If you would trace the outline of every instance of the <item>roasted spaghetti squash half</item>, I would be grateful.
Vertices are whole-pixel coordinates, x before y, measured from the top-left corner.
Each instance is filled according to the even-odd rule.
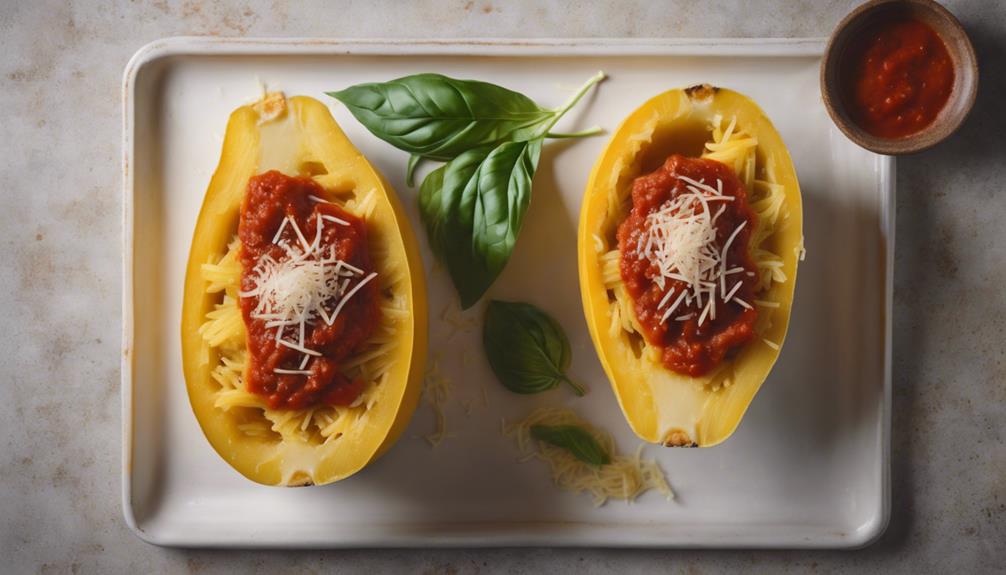
[[[404,430],[418,401],[426,353],[427,325],[425,284],[416,239],[395,193],[347,138],[324,105],[315,99],[271,94],[254,104],[236,109],[229,118],[219,164],[209,184],[195,228],[186,273],[181,330],[183,363],[189,400],[203,432],[216,452],[242,475],[261,484],[290,486],[327,484],[354,474],[387,450]]]
[[[672,446],[713,446],[731,436],[779,355],[789,323],[798,262],[803,256],[801,195],[794,166],[780,136],[760,108],[748,98],[731,90],[702,85],[664,92],[638,107],[617,130],[595,165],[585,192],[578,232],[578,263],[584,312],[595,347],[621,407],[633,431],[645,441]]]

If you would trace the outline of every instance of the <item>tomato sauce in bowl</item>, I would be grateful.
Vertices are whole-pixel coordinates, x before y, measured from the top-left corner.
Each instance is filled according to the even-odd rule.
[[[949,99],[954,85],[955,73],[951,57],[942,39],[930,26],[916,19],[901,18],[879,21],[864,29],[850,45],[846,54],[846,105],[854,121],[870,134],[885,138],[902,138],[919,132],[932,124]]]

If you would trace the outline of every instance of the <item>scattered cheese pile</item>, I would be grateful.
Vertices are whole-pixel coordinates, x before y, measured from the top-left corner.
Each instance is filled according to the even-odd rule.
[[[661,468],[653,459],[643,460],[641,456],[644,445],[640,445],[633,456],[618,455],[611,434],[594,427],[582,420],[572,410],[564,408],[540,408],[518,423],[508,425],[503,421],[502,434],[515,439],[523,461],[540,458],[549,464],[553,481],[562,489],[579,493],[586,491],[592,495],[594,506],[601,506],[609,499],[619,499],[631,502],[644,492],[655,489],[669,500],[673,500],[674,495]],[[567,450],[533,439],[530,431],[531,425],[577,425],[591,433],[598,442],[611,456],[612,463],[598,467],[582,462]]]
[[[483,385],[480,389],[480,399],[477,403],[472,399],[458,397],[454,396],[452,380],[442,373],[440,363],[441,358],[439,352],[431,353],[431,360],[424,377],[423,396],[425,401],[430,407],[434,415],[434,430],[422,437],[435,449],[446,439],[455,435],[447,430],[447,417],[446,408],[452,396],[463,410],[466,416],[470,416],[474,409],[478,405],[485,409],[489,407],[488,389]],[[462,351],[462,363],[464,363],[464,351]]]
[[[469,332],[481,327],[481,313],[465,313],[465,311],[461,310],[458,303],[452,300],[445,305],[440,314],[440,319],[446,324],[450,326],[450,330],[446,339],[450,339],[459,332]]]
[[[422,437],[434,448],[454,434],[447,431],[447,421],[446,406],[453,393],[452,380],[441,372],[441,352],[433,352],[424,378],[423,397],[432,410],[435,419],[434,430]],[[440,314],[440,318],[449,329],[443,341],[448,342],[458,333],[467,334],[481,326],[480,313],[465,313],[454,300],[445,305]],[[455,397],[456,402],[460,405],[466,416],[470,415],[477,403],[472,399]],[[461,346],[460,355],[462,367],[468,368],[470,358],[468,348]],[[488,394],[484,385],[481,389],[481,407],[488,408]]]

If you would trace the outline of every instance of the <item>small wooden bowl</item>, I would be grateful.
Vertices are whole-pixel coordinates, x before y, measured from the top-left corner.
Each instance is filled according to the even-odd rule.
[[[954,133],[964,121],[972,108],[977,94],[979,71],[973,47],[963,27],[949,11],[933,0],[871,0],[855,9],[838,24],[829,41],[822,61],[820,79],[822,96],[827,110],[833,121],[846,136],[862,147],[874,152],[887,155],[898,155],[918,152],[936,145]],[[916,19],[930,26],[944,42],[951,58],[955,72],[954,85],[948,101],[932,124],[917,133],[901,138],[884,138],[872,135],[856,124],[846,109],[843,94],[844,83],[843,72],[844,57],[850,44],[867,27],[879,21],[905,17]]]

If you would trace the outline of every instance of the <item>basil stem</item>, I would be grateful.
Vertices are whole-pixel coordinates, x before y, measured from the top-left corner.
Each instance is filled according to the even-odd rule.
[[[597,125],[593,127],[580,131],[569,133],[565,133],[547,132],[545,137],[551,139],[566,139],[588,137],[603,133],[603,129]]]
[[[558,122],[565,113],[578,103],[581,98],[586,94],[589,89],[606,77],[602,71],[598,71],[595,75],[590,78],[582,85],[580,89],[569,98],[565,104],[556,109],[554,115],[541,133],[546,135],[552,127]],[[594,128],[592,128],[587,135],[593,135],[599,132],[593,132]]]

